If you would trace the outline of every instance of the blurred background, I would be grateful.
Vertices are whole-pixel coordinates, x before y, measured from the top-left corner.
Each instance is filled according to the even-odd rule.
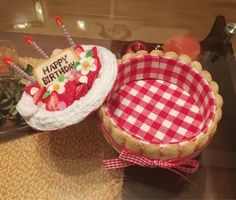
[[[56,14],[62,17],[72,36],[83,38],[103,39],[124,40],[137,40],[141,39],[147,42],[163,42],[169,37],[175,34],[183,34],[188,33],[195,36],[200,40],[204,39],[208,34],[217,15],[225,15],[227,22],[236,22],[236,0],[170,0],[149,0],[145,1],[137,0],[92,0],[88,1],[80,0],[7,0],[0,0],[0,31],[32,33],[51,35],[62,35],[61,31],[56,28],[53,18]]]

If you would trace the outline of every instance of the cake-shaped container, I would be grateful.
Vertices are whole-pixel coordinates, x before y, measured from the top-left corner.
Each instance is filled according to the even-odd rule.
[[[24,119],[28,125],[35,129],[43,131],[60,129],[80,122],[92,112],[97,110],[103,103],[112,88],[117,76],[117,61],[115,55],[109,50],[103,47],[94,45],[79,45],[75,43],[66,28],[60,16],[55,16],[55,22],[61,29],[70,45],[69,47],[62,49],[55,48],[50,56],[46,54],[31,36],[24,36],[24,41],[35,49],[42,58],[32,64],[32,74],[27,70],[25,71],[8,57],[1,59],[18,73],[25,78],[26,85],[22,96],[16,107],[20,114]]]
[[[62,110],[54,109],[56,110],[49,110],[45,109],[45,103],[40,106],[39,103],[35,104],[35,96],[30,95],[30,92],[24,92],[21,99],[17,105],[17,109],[28,125],[35,129],[44,131],[49,130],[61,129],[70,125],[79,123],[92,112],[97,110],[101,106],[105,99],[107,95],[110,91],[116,79],[117,73],[117,62],[115,56],[112,52],[107,49],[103,47],[91,45],[82,45],[83,50],[86,52],[90,51],[92,49],[96,48],[96,53],[100,63],[99,72],[94,80],[93,76],[90,77],[91,71],[87,76],[88,82],[91,77],[93,78],[91,87],[84,93],[81,88],[80,92],[81,96],[78,100],[74,100],[71,104]],[[76,93],[76,87],[72,87],[65,91],[62,95],[66,92],[70,94]],[[52,104],[56,104],[56,102],[52,100]],[[36,64],[40,66],[40,61]],[[46,89],[50,89],[51,85]],[[41,62],[45,61],[42,58]],[[78,84],[77,88],[81,87]],[[65,89],[67,86],[65,83]],[[34,88],[31,88],[31,92]],[[70,98],[66,96],[67,99]],[[81,61],[83,58],[80,58]],[[47,101],[47,97],[45,101]]]
[[[221,109],[223,102],[222,98],[219,94],[219,89],[217,83],[213,81],[210,73],[203,69],[199,62],[193,61],[186,55],[177,56],[174,52],[169,52],[165,54],[158,50],[154,50],[149,54],[144,51],[137,52],[135,55],[129,54],[125,55],[119,65],[117,79],[111,93],[98,112],[105,139],[119,152],[126,150],[134,154],[153,160],[159,160],[164,161],[177,159],[190,158],[194,157],[204,149],[212,138],[215,132],[222,113]]]

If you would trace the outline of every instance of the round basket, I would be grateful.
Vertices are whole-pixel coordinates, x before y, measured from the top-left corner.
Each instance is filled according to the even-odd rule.
[[[191,158],[200,153],[207,145],[214,134],[222,114],[221,108],[223,104],[222,97],[218,94],[219,89],[217,83],[213,81],[209,72],[203,70],[199,62],[191,60],[188,56],[184,55],[178,56],[173,52],[169,52],[164,55],[159,51],[155,50],[148,55],[146,51],[138,52],[134,55],[129,54],[124,56],[122,61],[119,65],[118,76],[112,91],[103,105],[98,112],[105,138],[116,150],[120,152],[125,149],[130,152],[148,159],[165,161],[169,160]]]

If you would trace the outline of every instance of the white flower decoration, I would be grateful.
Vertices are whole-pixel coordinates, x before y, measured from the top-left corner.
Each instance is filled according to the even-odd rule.
[[[80,54],[80,58],[81,58],[79,62],[79,65],[77,66],[77,70],[81,72],[82,75],[87,76],[85,75],[89,74],[90,71],[96,71],[96,66],[94,62],[96,60],[90,56],[87,56],[87,52],[81,52]]]
[[[50,85],[47,90],[51,93],[50,94],[54,91],[55,91],[59,94],[61,94],[65,92],[65,88],[64,85],[65,87],[65,82],[64,81],[62,82],[57,82]]]
[[[88,82],[88,77],[86,76],[80,76],[79,81],[80,83],[84,83],[87,84]]]

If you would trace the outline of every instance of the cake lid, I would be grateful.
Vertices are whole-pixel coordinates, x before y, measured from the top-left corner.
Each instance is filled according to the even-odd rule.
[[[40,54],[43,60],[33,67],[33,76],[26,74],[18,65],[14,63],[8,58],[3,58],[4,62],[8,64],[19,73],[25,77],[29,82],[25,88],[22,96],[16,108],[25,120],[32,128],[43,131],[50,130],[60,129],[70,125],[79,123],[92,112],[99,108],[112,88],[117,76],[117,63],[115,55],[109,50],[101,46],[89,45],[76,45],[72,38],[70,36],[61,18],[57,16],[55,18],[56,23],[60,26],[70,45],[70,47],[65,49],[55,49],[50,57],[48,56],[30,36],[25,36],[25,42],[29,44]]]

